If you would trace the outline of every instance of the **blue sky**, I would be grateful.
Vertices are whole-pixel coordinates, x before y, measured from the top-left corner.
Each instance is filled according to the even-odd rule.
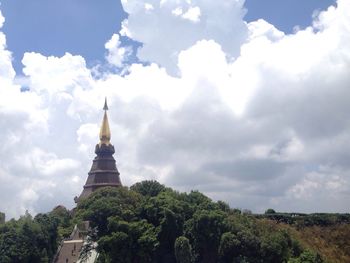
[[[120,28],[120,23],[127,15],[122,9],[120,2],[107,0],[102,5],[98,1],[90,0],[58,0],[48,1],[42,0],[20,1],[21,0],[9,1],[4,0],[1,4],[1,8],[6,19],[4,30],[6,34],[9,49],[14,52],[16,69],[21,68],[20,62],[24,52],[32,51],[41,53],[47,55],[62,56],[66,52],[82,55],[92,64],[97,60],[103,59],[105,51],[104,44],[114,32],[118,32]]]
[[[314,11],[320,11],[324,10],[330,6],[331,4],[335,4],[335,0],[265,0],[246,0],[245,5],[248,11],[248,12],[245,18],[248,21],[252,21],[257,19],[262,18],[274,25],[279,29],[287,33],[293,32],[294,26],[299,26],[303,28],[310,25],[312,21],[312,15]]]
[[[3,29],[7,37],[7,45],[14,55],[14,66],[18,74],[21,74],[22,65],[21,60],[24,52],[39,52],[45,55],[62,56],[66,52],[76,55],[82,55],[87,61],[88,65],[93,66],[104,60],[105,51],[104,44],[112,34],[119,31],[121,21],[127,17],[119,1],[104,0],[103,4],[94,0],[32,0],[28,1],[14,0],[2,0],[1,9],[6,18],[6,22]],[[287,33],[292,33],[295,26],[305,27],[310,25],[312,21],[312,15],[315,10],[324,10],[330,5],[335,3],[335,0],[281,0],[246,0],[245,5],[247,12],[245,20],[249,22],[262,18],[274,25],[279,29]]]
[[[21,215],[28,209],[31,213],[45,212],[60,204],[73,208],[73,198],[81,192],[94,156],[94,147],[97,142],[104,98],[108,97],[111,132],[122,183],[127,186],[146,179],[157,180],[179,191],[200,190],[215,200],[224,200],[233,207],[250,209],[255,212],[263,212],[270,207],[278,211],[319,212],[349,212],[350,192],[350,65],[350,0],[246,0],[144,0],[101,1],[91,0],[0,0],[0,200],[0,210],[6,213],[8,218]]]

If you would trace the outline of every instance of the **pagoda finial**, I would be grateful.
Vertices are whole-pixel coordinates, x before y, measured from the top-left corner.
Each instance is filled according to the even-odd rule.
[[[106,110],[104,111],[108,110],[107,99],[105,96],[105,101],[104,105],[103,110]]]
[[[110,143],[111,136],[108,119],[107,114],[108,107],[107,102],[107,98],[105,98],[105,103],[103,109],[105,111],[102,123],[100,130],[100,134],[99,135],[100,139],[100,143],[98,144],[103,145],[101,144],[109,145]]]

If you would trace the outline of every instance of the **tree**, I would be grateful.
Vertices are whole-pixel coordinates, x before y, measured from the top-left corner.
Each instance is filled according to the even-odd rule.
[[[0,224],[4,224],[5,222],[5,213],[0,212]]]
[[[299,256],[301,257],[297,258],[294,258],[289,260],[288,263],[322,263],[324,262],[321,256],[317,253],[315,253],[307,249]]]
[[[57,249],[58,231],[58,227],[59,221],[55,218],[51,216],[49,215],[51,214],[39,214],[35,216],[33,221],[40,227],[41,233],[40,235],[36,237],[39,246],[42,251],[45,251],[47,257],[52,258],[54,255]]]
[[[224,212],[230,212],[230,210],[231,210],[229,205],[225,202],[219,200],[217,203],[218,206],[220,210],[222,210]]]
[[[160,245],[157,253],[162,262],[175,262],[176,260],[174,252],[174,246],[176,238],[182,234],[183,223],[180,216],[173,212],[172,210],[165,208],[164,211],[164,216],[161,220],[160,226],[160,230],[158,234],[158,238]]]
[[[153,262],[153,255],[158,245],[156,229],[150,224],[143,220],[135,222],[125,222],[116,217],[109,218],[109,228],[112,233],[104,236],[99,239],[97,248],[107,262],[121,262],[125,263],[142,262]]]
[[[224,212],[217,210],[212,211],[204,210],[199,210],[194,214],[192,222],[187,229],[187,236],[192,237],[193,241],[193,245],[196,253],[198,262],[209,263],[218,261],[218,250],[222,233],[226,232],[226,226],[224,222]]]
[[[242,243],[238,240],[236,235],[230,232],[225,232],[221,237],[219,249],[219,254],[220,262],[225,263],[232,263],[234,258],[239,256],[239,251],[241,244]]]
[[[323,260],[319,254],[311,251],[309,250],[307,250],[303,252],[300,257],[301,262],[306,263],[322,263],[323,261]]]
[[[70,225],[70,221],[72,217],[71,212],[68,210],[63,206],[56,206],[49,214],[49,216],[58,221],[58,224],[63,227],[67,227]]]
[[[261,255],[265,262],[269,263],[268,262],[272,263],[277,262],[285,262],[288,260],[289,256],[289,249],[291,242],[291,240],[289,236],[286,232],[282,231],[276,231],[272,233],[263,237],[261,243]]]
[[[99,252],[104,258],[106,262],[131,263],[131,250],[130,252],[131,241],[127,234],[123,232],[115,232],[110,235],[101,237],[98,242],[98,246],[97,248]]]
[[[137,192],[142,195],[145,196],[152,197],[156,196],[161,192],[162,192],[166,189],[165,186],[154,180],[147,180],[135,184],[130,187],[130,190]]]
[[[187,214],[190,214],[189,210],[184,201],[180,200],[182,196],[175,192],[168,189],[160,193],[157,196],[145,199],[140,211],[139,216],[155,226],[159,229],[158,236],[159,246],[156,253],[158,262],[175,262],[174,245],[176,238],[183,234],[183,225]]]
[[[248,258],[255,259],[260,257],[259,253],[260,241],[258,236],[254,233],[252,228],[245,228],[241,230],[236,234],[238,240],[240,241],[239,252],[240,255],[244,256],[244,258]]]
[[[0,262],[5,263],[18,263],[41,262],[41,252],[44,247],[45,249],[45,243],[41,241],[46,238],[45,234],[42,230],[40,225],[36,222],[33,219],[29,213],[26,213],[26,215],[21,217],[18,221],[11,220],[2,227],[0,233]]]
[[[47,252],[48,251],[44,248],[41,253],[41,259],[40,263],[48,263],[50,262]]]
[[[252,211],[248,209],[243,209],[242,212],[242,214],[247,215],[252,215]]]
[[[277,212],[273,209],[270,208],[266,210],[265,213],[266,214],[274,214]]]
[[[108,234],[108,218],[112,216],[117,216],[126,221],[130,221],[131,219],[135,217],[140,205],[141,205],[142,196],[134,191],[130,191],[125,187],[111,188],[113,187],[104,187],[106,188],[99,189],[95,192],[87,199],[83,200],[78,206],[76,213],[76,218],[82,221],[90,221],[91,227],[97,229],[98,237]]]
[[[176,239],[174,248],[175,250],[176,263],[191,263],[192,261],[192,254],[191,247],[189,241],[186,237],[182,236],[181,236]]]
[[[185,196],[185,201],[190,204],[194,206],[196,208],[200,208],[201,210],[206,209],[215,208],[215,204],[213,203],[211,199],[206,196],[198,191],[191,191],[190,193]]]

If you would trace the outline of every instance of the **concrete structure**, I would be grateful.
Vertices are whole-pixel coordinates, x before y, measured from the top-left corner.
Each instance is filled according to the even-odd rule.
[[[113,156],[115,152],[114,146],[110,143],[111,135],[108,119],[107,112],[108,108],[106,99],[105,101],[104,108],[104,115],[102,123],[100,130],[100,142],[96,145],[95,150],[96,156],[94,160],[85,185],[83,190],[79,197],[75,197],[75,202],[78,203],[85,198],[92,194],[91,193],[100,188],[108,186],[117,187],[122,185],[120,179],[118,170],[116,166],[116,162]]]
[[[73,231],[69,238],[62,240],[55,257],[53,261],[55,263],[92,263],[96,262],[98,255],[95,249],[92,249],[86,258],[82,259],[80,258],[83,247],[87,241],[87,231],[89,227],[89,222],[85,222],[80,226],[75,226]]]
[[[96,190],[102,187],[110,186],[114,187],[118,187],[122,185],[119,176],[119,172],[116,166],[116,162],[113,156],[115,152],[114,146],[110,143],[111,135],[107,113],[108,108],[107,104],[107,100],[105,100],[104,109],[104,114],[99,136],[100,137],[100,141],[95,148],[96,157],[94,158],[92,166],[82,192],[79,197],[75,197],[74,199],[77,204],[84,199],[88,197]],[[81,257],[82,250],[88,239],[87,233],[89,228],[89,222],[85,222],[83,225],[79,226],[76,225],[70,237],[62,241],[54,258],[53,263],[95,263],[98,256],[96,249],[92,249],[87,257],[83,259]]]

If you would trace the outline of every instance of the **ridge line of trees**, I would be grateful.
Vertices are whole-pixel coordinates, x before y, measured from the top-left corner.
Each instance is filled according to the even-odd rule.
[[[314,263],[326,262],[319,254],[313,251],[292,233],[289,229],[301,229],[315,225],[320,227],[341,224],[349,224],[349,214],[317,214],[277,213],[272,209],[268,209],[264,215],[256,215],[236,209],[232,209],[223,201],[215,202],[200,192],[180,193],[155,181],[143,181],[130,187],[108,188],[99,189],[87,199],[82,201],[72,212],[60,205],[47,214],[39,214],[33,217],[28,213],[16,220],[12,219],[7,222],[0,222],[0,263],[11,263],[51,262],[61,240],[70,236],[74,226],[89,220],[91,228],[89,234],[91,244],[97,243],[99,255],[98,262],[103,263],[115,262],[126,263],[236,263],[299,263],[303,262]],[[82,251],[89,253],[89,243]],[[290,228],[282,227],[289,223]]]

